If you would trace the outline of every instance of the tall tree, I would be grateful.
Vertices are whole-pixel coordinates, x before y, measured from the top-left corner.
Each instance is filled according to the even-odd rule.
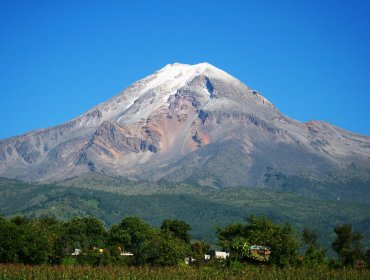
[[[370,268],[370,248],[368,248],[365,254],[365,261],[367,265],[368,268]]]
[[[75,217],[65,222],[61,225],[62,229],[61,235],[58,241],[59,249],[60,254],[64,255],[68,255],[72,253],[75,249],[88,250],[94,247],[98,247],[102,246],[105,239],[106,239],[107,233],[103,224],[100,220],[94,217]]]
[[[317,236],[315,232],[310,229],[305,227],[303,231],[302,237],[303,241],[307,248],[305,254],[304,259],[304,263],[307,265],[318,265],[323,263],[325,259],[326,250],[322,248],[319,247],[317,243]]]
[[[310,229],[305,227],[302,234],[303,240],[306,245],[311,245],[317,247],[317,236],[315,232]]]
[[[332,248],[338,255],[341,262],[346,265],[352,265],[355,260],[360,260],[364,258],[363,246],[361,242],[364,237],[358,232],[353,231],[352,225],[348,224],[342,224],[344,225],[339,225],[334,228],[334,231],[337,235],[337,237],[332,244]]]
[[[211,247],[208,243],[202,240],[200,241],[198,241],[192,242],[191,246],[192,256],[196,259],[196,263],[200,264],[201,260],[203,260],[205,254],[206,254],[210,251]]]
[[[19,230],[16,225],[1,217],[0,218],[0,262],[3,263],[16,262],[19,260],[18,253],[20,249],[20,239],[21,235]]]
[[[190,242],[191,237],[189,232],[191,229],[190,225],[188,225],[185,221],[177,220],[171,220],[167,219],[162,222],[161,229],[161,231],[171,233],[176,237],[180,239],[181,239],[187,243],[191,243]]]
[[[19,259],[22,263],[29,264],[37,264],[48,263],[49,259],[53,252],[52,244],[49,240],[49,233],[46,228],[40,227],[38,223],[34,221],[27,223],[18,226],[21,233],[20,243],[21,247],[20,251],[18,253]]]
[[[248,245],[253,245],[266,246],[271,248],[271,255],[270,262],[274,264],[282,266],[294,263],[296,260],[298,252],[298,242],[296,238],[296,235],[291,226],[288,224],[281,225],[273,223],[271,219],[265,217],[259,218],[251,215],[247,220],[247,224],[232,224],[223,229],[219,228],[217,231],[219,242],[223,249],[233,251],[233,249],[238,248],[241,250],[238,254],[243,255],[243,250],[245,250],[245,246],[242,246],[241,241]]]
[[[147,251],[148,253],[148,257],[147,262],[151,264],[158,265],[167,266],[172,265],[176,265],[183,261],[185,257],[189,257],[191,254],[191,250],[190,245],[183,240],[175,236],[169,232],[161,231],[153,236],[153,238],[147,243],[148,247]]]
[[[152,239],[158,231],[137,217],[126,217],[118,224],[112,226],[109,232],[109,242],[110,246],[123,247],[123,249],[132,252],[134,255],[134,262],[137,264],[144,264],[149,256],[148,250],[149,248],[148,244]]]

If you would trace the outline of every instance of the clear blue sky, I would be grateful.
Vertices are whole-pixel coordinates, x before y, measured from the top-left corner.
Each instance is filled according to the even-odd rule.
[[[259,91],[285,114],[300,121],[323,120],[346,129],[370,136],[370,0],[306,0],[199,1],[108,1],[81,1],[37,1],[0,0],[0,138],[9,137],[35,129],[56,125],[75,117],[113,96],[133,82],[148,75],[169,63],[179,62],[192,64],[206,61],[230,73],[249,86]]]

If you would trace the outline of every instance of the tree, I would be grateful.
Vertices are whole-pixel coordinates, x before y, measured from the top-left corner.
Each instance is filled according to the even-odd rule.
[[[248,239],[244,237],[236,237],[232,239],[231,245],[230,247],[232,252],[237,254],[236,257],[241,259],[245,259],[249,257],[250,255],[250,248],[251,244],[250,244]]]
[[[183,261],[185,257],[189,257],[191,253],[190,245],[183,240],[166,231],[162,231],[158,233],[147,243],[148,247],[147,251],[148,253],[148,258],[147,262],[154,265],[168,266],[177,265],[182,261]]]
[[[61,227],[62,223],[55,218],[56,217],[45,216],[38,219],[33,221],[33,222],[37,227],[41,228],[45,231],[45,235],[47,239],[49,245],[51,249],[49,256],[49,263],[52,264],[57,264],[61,262],[62,257],[59,253],[58,245],[58,241],[62,235],[62,231]]]
[[[24,216],[16,216],[12,218],[11,217],[10,222],[12,222],[14,224],[18,226],[29,223],[30,221],[30,219]]]
[[[270,262],[276,265],[283,266],[294,263],[296,261],[298,252],[298,242],[295,233],[289,224],[280,225],[272,223],[271,219],[265,217],[259,218],[251,215],[247,220],[247,224],[232,224],[223,229],[219,228],[217,232],[219,243],[224,249],[238,254],[242,257],[246,246],[253,245],[265,246],[271,248],[271,253]],[[245,245],[244,247],[241,241],[243,241]]]
[[[368,268],[370,268],[370,248],[368,249],[367,250],[365,254],[365,261],[367,265]]]
[[[148,244],[154,236],[158,231],[137,217],[126,217],[118,224],[112,226],[109,232],[109,245],[112,247],[123,247],[122,249],[132,252],[134,255],[134,263],[139,264],[144,264],[149,256],[149,248]]]
[[[311,245],[317,247],[317,236],[315,232],[310,229],[305,227],[302,234],[303,240],[306,245]]]
[[[239,224],[231,224],[225,227],[226,228],[218,227],[216,230],[218,240],[218,244],[225,250],[228,251],[232,251],[232,243],[234,238],[240,237],[244,237],[245,235],[245,225],[243,224],[237,223]]]
[[[104,246],[104,242],[107,236],[107,233],[102,222],[98,219],[94,217],[75,217],[65,222],[61,225],[62,231],[60,237],[57,242],[58,252],[61,256],[69,255],[76,249],[81,249],[82,251],[86,251],[91,249],[94,247],[100,247]]]
[[[189,226],[186,222],[179,220],[171,220],[167,219],[162,222],[161,229],[161,231],[168,232],[172,233],[174,236],[181,239],[187,243],[191,243],[190,242],[191,237],[189,232],[191,229],[190,224]]]
[[[308,247],[305,253],[304,259],[304,263],[307,265],[316,265],[321,264],[324,262],[325,258],[326,250],[322,248],[320,248],[317,244],[317,236],[315,232],[308,228],[304,228],[302,236],[304,244]]]
[[[348,224],[342,224],[344,225],[339,225],[334,228],[334,232],[337,234],[337,238],[335,240],[332,244],[332,248],[338,255],[341,262],[345,265],[353,265],[354,261],[363,259],[364,255],[363,248],[361,243],[363,236],[359,233],[352,230],[352,225]]]
[[[191,250],[192,254],[191,254],[195,259],[197,264],[199,265],[203,259],[205,254],[206,254],[210,251],[211,247],[208,243],[202,240],[200,241],[196,241],[191,244]]]
[[[21,236],[19,240],[20,244],[20,249],[18,252],[18,256],[20,261],[25,264],[38,264],[47,263],[52,252],[52,245],[48,239],[48,233],[46,229],[42,227],[38,226],[38,224],[34,222],[30,222],[18,226],[18,230],[21,232]]]
[[[15,224],[10,222],[7,220],[1,217],[0,220],[0,262],[5,263],[18,262],[19,258],[18,257],[18,253],[20,249],[20,232]]]
[[[31,220],[25,217],[17,216],[8,220],[0,218],[0,262],[19,262],[27,264],[36,264],[49,263],[50,260],[55,257],[55,242],[59,236],[58,229],[59,223],[54,219],[44,218],[46,219]]]

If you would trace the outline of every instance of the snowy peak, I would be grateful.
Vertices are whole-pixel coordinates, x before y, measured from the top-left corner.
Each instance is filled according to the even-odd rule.
[[[184,79],[188,80],[197,76],[204,75],[209,77],[218,79],[223,80],[238,80],[233,77],[227,73],[220,69],[206,62],[202,62],[204,63],[194,64],[195,65],[176,63],[167,65],[155,73],[157,75],[163,79],[167,78],[168,79],[179,79],[183,80]]]
[[[234,109],[243,110],[244,107],[238,105],[248,103],[248,109],[253,111],[258,110],[264,110],[275,109],[272,103],[255,91],[249,88],[237,79],[220,69],[208,63],[205,62],[193,65],[176,63],[167,65],[158,71],[137,83],[137,89],[135,93],[135,101],[130,103],[130,107],[133,105],[139,105],[139,101],[149,100],[145,97],[150,97],[150,108],[146,107],[145,110],[158,108],[159,105],[165,105],[172,95],[180,95],[183,93],[190,94],[194,99],[193,101],[204,105],[213,99],[207,108],[217,110],[225,106],[230,107],[234,107]],[[128,96],[127,92],[123,92],[124,95]]]
[[[94,125],[98,122],[105,120],[113,121],[117,121],[121,124],[125,124],[134,123],[147,118],[152,114],[161,110],[171,107],[170,100],[176,100],[185,94],[192,104],[197,104],[197,109],[202,109],[206,105],[208,110],[217,110],[225,106],[240,110],[246,109],[239,103],[249,103],[249,110],[260,110],[259,106],[275,108],[270,102],[255,91],[250,89],[238,80],[227,73],[208,63],[200,63],[194,65],[175,63],[167,65],[153,74],[135,83],[115,97],[99,105],[88,112],[88,116],[97,111],[101,114],[94,114],[95,121],[89,120],[89,125]],[[245,99],[240,102],[240,98]],[[256,104],[257,108],[253,108]]]

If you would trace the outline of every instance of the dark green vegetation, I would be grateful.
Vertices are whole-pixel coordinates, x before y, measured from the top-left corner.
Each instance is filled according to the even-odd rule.
[[[332,247],[337,254],[339,255],[339,259],[341,263],[346,264],[353,264],[358,260],[365,257],[363,250],[362,240],[363,238],[362,234],[358,232],[354,232],[351,225],[346,224],[342,225],[335,226],[334,232],[336,233],[337,237],[333,243],[332,242]],[[369,256],[370,250],[369,248],[366,254],[366,258],[370,257]],[[369,259],[366,260],[369,262]]]
[[[332,200],[334,199],[349,202],[370,203],[370,180],[365,178],[360,177],[342,177],[338,174],[330,174],[326,180],[321,181],[313,179],[310,179],[298,176],[287,176],[273,169],[269,169],[265,174],[263,181],[265,186],[271,189],[298,194],[306,197],[318,199]]]
[[[120,221],[122,217],[136,215],[152,225],[159,227],[164,219],[177,219],[185,221],[192,227],[191,234],[194,239],[205,240],[213,244],[216,243],[215,227],[243,221],[244,217],[251,214],[271,217],[272,221],[279,223],[289,222],[295,230],[301,231],[307,225],[318,234],[318,244],[327,248],[331,248],[331,242],[336,235],[332,230],[337,224],[352,224],[353,228],[363,234],[365,245],[370,246],[370,227],[369,204],[352,203],[334,200],[309,199],[305,197],[286,192],[252,188],[238,187],[222,189],[215,189],[184,184],[172,184],[143,182],[139,183],[120,178],[92,174],[56,184],[40,185],[29,184],[17,181],[5,179],[0,179],[0,211],[4,216],[25,215],[31,217],[53,216],[63,220],[69,219],[74,216],[91,215],[96,217],[103,221],[107,227]]]
[[[79,264],[98,265],[119,264],[172,266],[184,261],[184,257],[192,255],[190,239],[184,240],[182,238],[189,235],[188,231],[190,227],[183,222],[176,220],[165,220],[162,229],[154,228],[137,217],[126,217],[119,223],[114,225],[107,231],[101,221],[93,217],[76,217],[63,223],[53,218],[45,218],[30,220],[24,217],[18,216],[8,220],[0,217],[0,263],[47,264]],[[178,229],[177,224],[183,223],[188,227]],[[134,255],[128,256],[121,255],[129,252]]]
[[[255,217],[251,216],[246,224],[232,224],[223,229],[218,229],[218,236],[219,242],[223,249],[232,253],[232,258],[236,258],[237,260],[246,261],[253,258],[250,252],[250,246],[255,245],[262,245],[268,247],[268,251],[272,253],[270,258],[261,260],[266,261],[279,266],[295,265],[298,261],[298,253],[299,243],[293,230],[289,224],[282,225],[274,224],[269,218],[263,218],[259,219]]]
[[[273,265],[280,267],[320,266],[337,267],[347,266],[361,268],[370,267],[369,249],[366,250],[362,243],[363,238],[360,233],[353,231],[352,226],[347,224],[335,226],[334,231],[337,236],[332,245],[339,258],[330,260],[326,259],[323,249],[316,244],[316,234],[307,228],[303,232],[303,244],[301,238],[288,223],[282,224],[273,223],[271,219],[265,217],[259,218],[251,216],[243,223],[231,224],[217,229],[218,245],[231,255],[223,258],[204,259],[204,254],[212,254],[209,244],[203,241],[193,241],[189,232],[191,228],[186,222],[179,220],[164,220],[160,228],[153,227],[139,218],[132,216],[124,218],[107,230],[99,219],[90,216],[82,217],[75,217],[66,221],[59,221],[50,217],[31,219],[21,216],[17,216],[10,219],[0,218],[0,263],[18,263],[34,265],[40,264],[63,265],[132,265],[177,266],[183,264],[185,258],[191,259],[188,264],[198,266],[230,267],[234,265],[255,264]],[[300,244],[308,246],[303,254],[299,254]]]
[[[353,231],[352,226],[348,224],[342,224],[335,227],[334,230],[336,237],[331,246],[340,258],[337,260],[327,260],[325,256],[326,249],[322,248],[316,243],[317,237],[315,232],[307,228],[303,230],[302,236],[298,237],[289,223],[279,224],[274,224],[268,217],[258,218],[254,216],[250,216],[245,224],[240,223],[236,224],[232,224],[217,230],[218,242],[223,249],[231,253],[231,259],[236,261],[249,263],[251,260],[259,263],[263,262],[281,267],[294,266],[320,266],[325,264],[331,267],[352,266],[361,268],[370,267],[370,247],[366,250],[362,242],[364,237],[358,232]],[[302,255],[299,255],[298,251],[299,245],[303,246]]]

